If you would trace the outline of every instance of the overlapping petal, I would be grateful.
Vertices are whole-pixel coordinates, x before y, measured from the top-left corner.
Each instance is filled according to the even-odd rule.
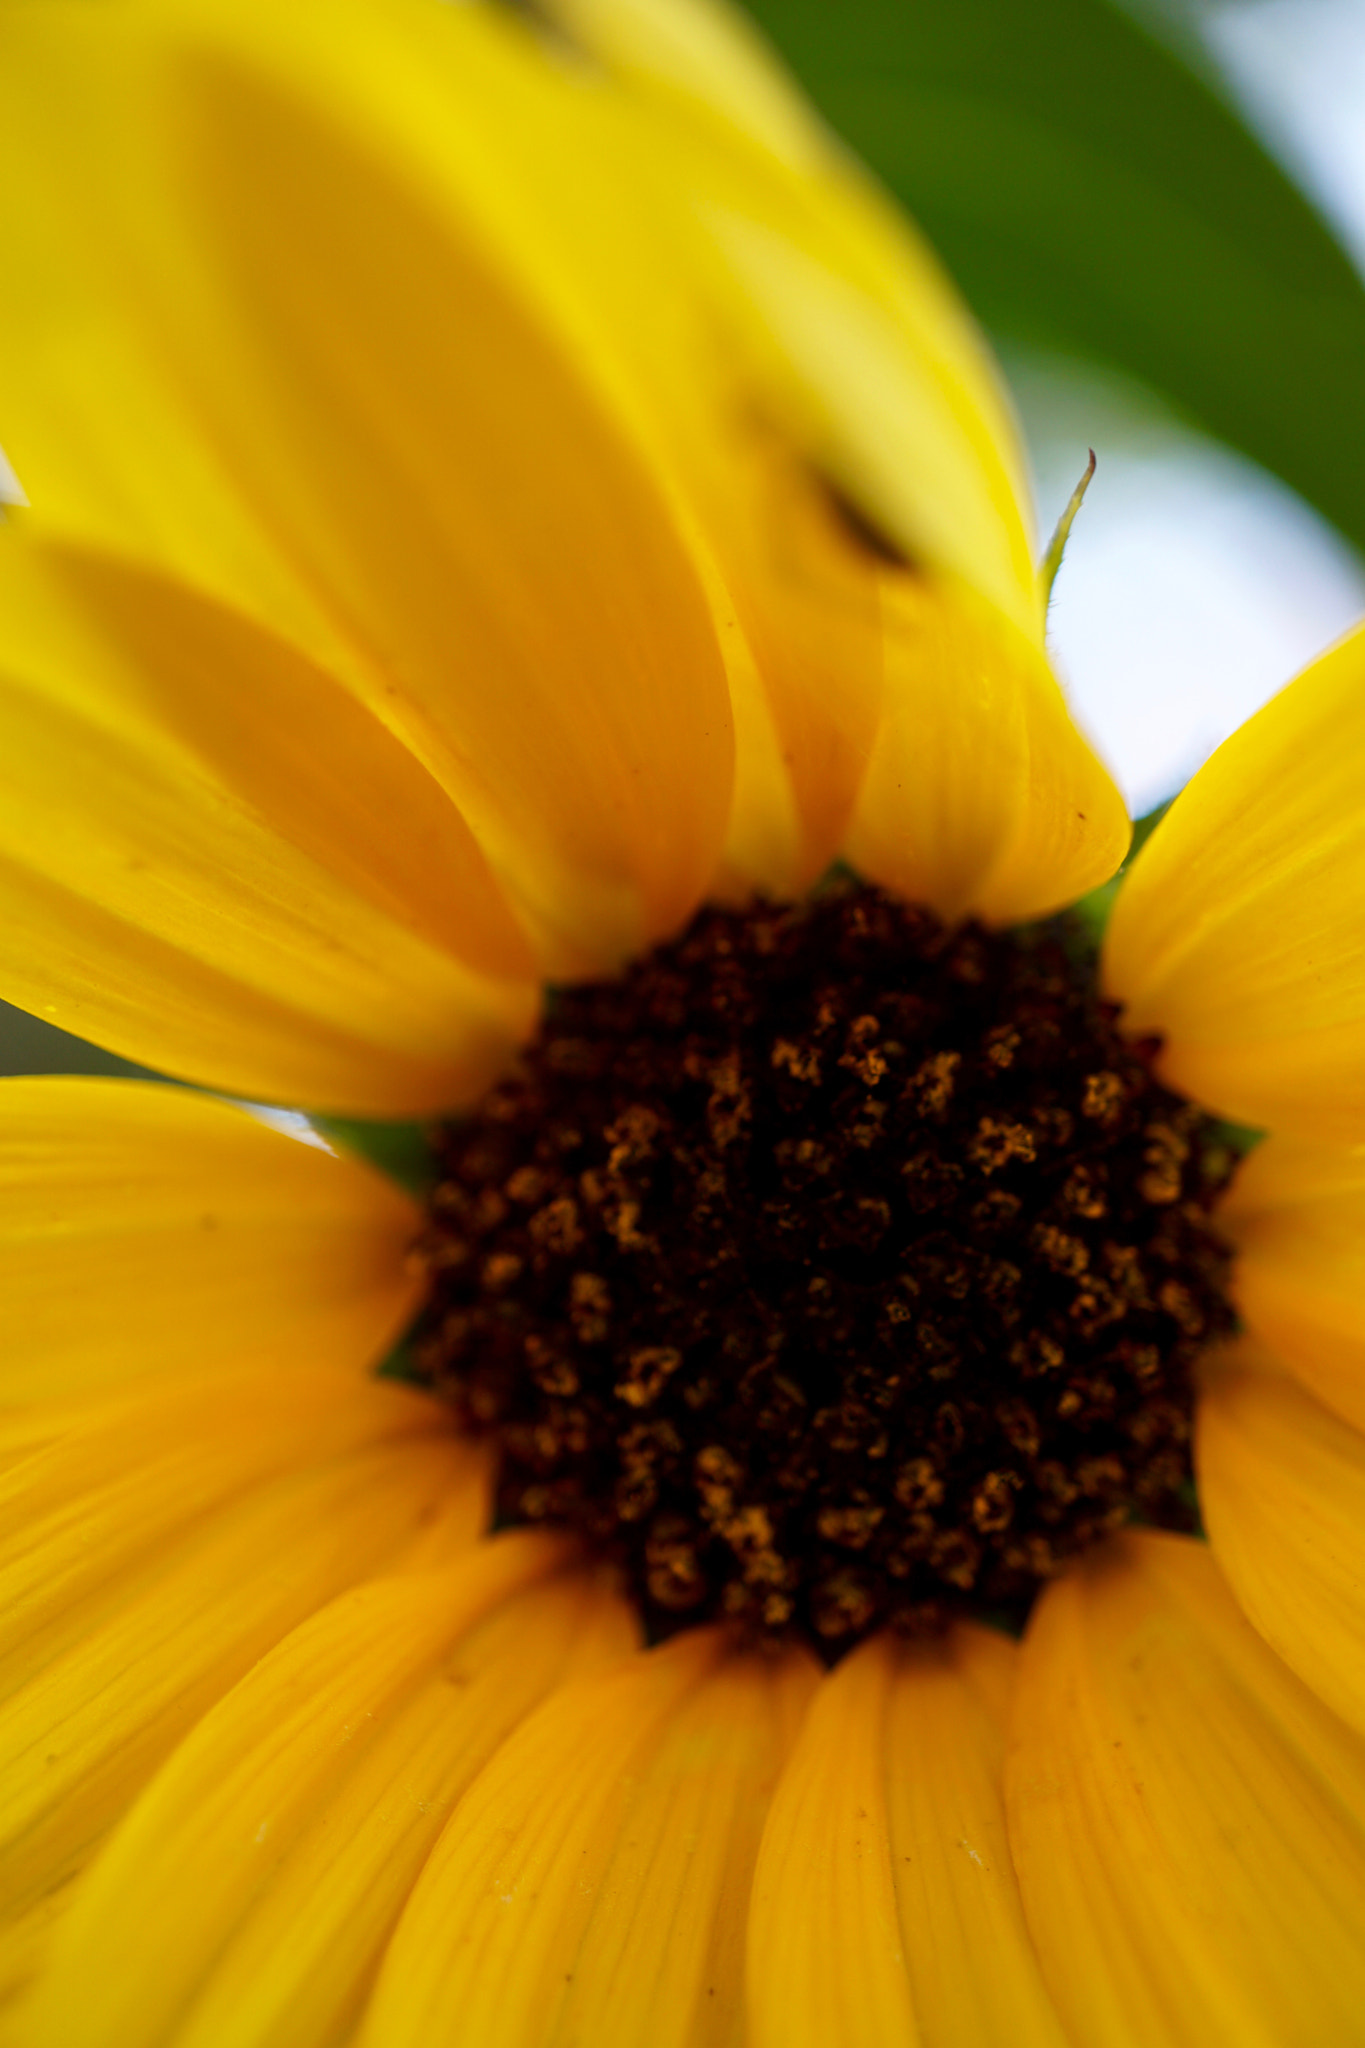
[[[445,1107],[481,1089],[534,1019],[533,959],[466,828],[420,764],[373,717],[278,638],[180,587],[86,552],[0,535],[0,892],[5,992],[56,1022],[143,1061],[243,1095],[384,1116]]]
[[[404,1265],[421,1218],[395,1186],[359,1164],[282,1135],[236,1107],[187,1091],[151,1084],[55,1077],[0,1080],[0,1404],[67,1400],[120,1386],[143,1374],[206,1373],[232,1365],[287,1373],[322,1362],[358,1373],[381,1358],[416,1306],[419,1281]]]
[[[757,1867],[749,1934],[748,2000],[752,2048],[902,2048],[921,2041],[971,2048],[1017,2043],[1059,2048],[1063,2037],[1028,1938],[1006,1837],[1001,1782],[1004,1730],[1017,1653],[1006,1638],[963,1626],[941,1643],[913,1646],[878,1637],[849,1656],[820,1687],[774,1799]]]
[[[543,13],[623,84],[654,140],[635,146],[665,162],[690,225],[702,274],[727,318],[732,343],[751,359],[753,382],[797,447],[911,558],[953,572],[1020,625],[1038,630],[1042,610],[1021,451],[1001,386],[970,317],[931,255],[803,103],[745,20],[710,0],[550,0]]]
[[[505,1745],[459,1804],[417,1886],[387,1957],[361,2039],[370,2048],[414,2048],[437,2039],[470,2048],[538,2048],[549,2040],[649,2042],[660,2048],[691,2048],[734,2037],[741,2013],[745,1923],[754,1862],[772,1788],[817,1675],[799,1651],[778,1659],[731,1653],[717,1631],[692,1631],[606,1677],[557,1694]]]
[[[694,430],[678,453],[686,487],[698,500],[751,649],[768,718],[739,709],[738,802],[729,848],[734,864],[778,890],[807,882],[841,845],[855,864],[954,917],[969,912],[1000,922],[1059,906],[1114,871],[1126,846],[1127,818],[1112,782],[1073,727],[1042,653],[1042,607],[1018,436],[985,347],[932,256],[811,114],[741,16],[706,0],[550,0],[543,12],[618,83],[631,155],[662,162],[659,210],[680,220],[685,259],[673,271],[702,280],[726,345],[730,412],[745,430],[728,445]],[[684,419],[688,389],[717,374],[712,357],[695,349],[657,399],[664,424]],[[785,868],[772,826],[786,784],[805,836]],[[626,337],[650,334],[648,311],[627,298],[620,326]],[[732,685],[742,707],[751,697],[732,661]],[[871,788],[857,796],[870,751]],[[598,279],[601,298],[623,289]]]
[[[732,760],[727,690],[709,609],[672,508],[611,400],[517,278],[518,241],[501,250],[479,198],[498,171],[468,148],[458,177],[423,146],[423,102],[435,119],[431,37],[470,34],[432,9],[307,9],[266,35],[256,8],[163,10],[133,3],[98,23],[56,13],[6,26],[6,124],[31,152],[35,178],[9,197],[16,242],[43,232],[34,281],[99,235],[124,251],[126,277],[106,277],[126,351],[170,374],[172,462],[187,439],[212,451],[206,499],[183,508],[198,538],[156,557],[305,637],[415,750],[458,805],[555,971],[604,967],[686,916],[713,871],[725,825]],[[35,321],[9,343],[9,382],[34,444],[12,449],[38,517],[61,517],[62,487],[45,484],[44,398],[55,413],[64,352],[52,364]],[[161,435],[122,454],[129,467],[154,468]],[[497,89],[471,76],[463,96]],[[104,406],[118,405],[99,363]],[[516,116],[503,97],[486,118]]]
[[[1247,1616],[1292,1668],[1348,1723],[1365,1734],[1365,1436],[1325,1408],[1254,1346],[1243,1343],[1209,1370],[1199,1409],[1196,1445],[1201,1504],[1215,1556]]]
[[[34,2001],[19,2020],[17,2039],[54,2048],[148,2048],[173,2041],[181,2048],[327,2048],[355,2022],[409,1890],[456,1800],[504,1738],[556,1685],[623,1656],[634,1643],[629,1611],[603,1580],[574,1569],[563,1543],[519,1533],[480,1547],[455,1566],[377,1581],[344,1596],[291,1634],[203,1719],[127,1816],[80,1885]],[[159,1929],[155,1945],[142,1938],[149,1919]]]
[[[925,585],[906,580],[886,591],[888,699],[845,844],[855,868],[910,900],[928,903],[950,922],[973,914],[995,925],[1021,920],[1059,908],[1114,871],[1128,843],[1128,818],[1111,780],[1070,720],[1063,698],[1038,646],[1002,617]]]
[[[1365,1745],[1295,1676],[1242,1615],[1205,1546],[1180,1538],[1137,1533],[1086,1557],[1041,1596],[1023,1646],[1005,1777],[1010,1840],[1030,1927],[1048,1984],[1072,2038],[1090,2048],[1199,2048],[1216,2039],[1258,2048],[1345,2048],[1357,2041],[1365,1994]]]
[[[456,1437],[437,1407],[413,1393],[332,1367],[299,1365],[293,1372],[239,1370],[144,1386],[66,1411],[58,1434],[8,1470],[0,1483],[0,1829],[5,1913],[24,1913],[66,1878],[201,1714],[281,1637],[336,1594],[411,1555],[441,1560],[472,1542],[487,1512],[486,1461]]]
[[[600,969],[681,919],[720,866],[720,885],[798,891],[838,852],[882,714],[949,730],[948,762],[981,747],[996,765],[1003,819],[977,844],[981,808],[969,799],[930,863],[948,911],[969,839],[983,915],[1026,915],[1104,877],[1121,855],[1125,825],[1116,792],[1068,725],[1040,653],[1041,614],[1013,433],[980,342],[936,267],[752,52],[769,115],[755,127],[736,117],[733,25],[678,4],[568,21],[605,69],[565,66],[491,11],[373,0],[289,9],[129,0],[95,18],[61,8],[6,23],[7,127],[36,166],[59,124],[67,141],[49,174],[7,194],[22,317],[0,343],[22,424],[13,453],[39,514],[150,559],[266,621],[344,681],[411,745],[458,805],[554,974]],[[1011,631],[1028,641],[1023,744],[996,750],[954,640],[960,613],[978,655],[1017,686]],[[97,302],[89,318],[45,281],[62,255]],[[905,604],[948,613],[948,633],[903,632]]]
[[[1232,736],[1197,774],[1150,838],[1119,894],[1106,937],[1104,971],[1108,991],[1125,1004],[1125,1029],[1162,1035],[1161,1070],[1173,1085],[1239,1122],[1331,1143],[1356,1142],[1365,1134],[1365,923],[1359,911],[1365,890],[1365,631],[1362,627],[1315,663]]]
[[[1265,1342],[1321,1400],[1359,1428],[1365,1428],[1365,1148],[1298,1143],[1272,1135],[1257,1147],[1243,1164],[1217,1218],[1238,1251],[1232,1279],[1237,1305],[1248,1328]]]

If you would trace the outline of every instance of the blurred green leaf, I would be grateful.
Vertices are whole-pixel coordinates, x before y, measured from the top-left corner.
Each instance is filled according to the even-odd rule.
[[[1365,549],[1365,287],[1327,225],[1221,98],[1170,50],[1106,0],[766,0],[750,0],[751,10],[832,122],[916,216],[981,319],[1001,340],[1119,366],[1165,395],[1196,424],[1278,474]]]

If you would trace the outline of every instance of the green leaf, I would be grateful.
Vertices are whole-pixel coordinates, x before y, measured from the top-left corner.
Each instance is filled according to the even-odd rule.
[[[982,321],[1004,342],[1118,366],[1160,392],[1201,429],[1235,446],[1286,481],[1365,549],[1365,288],[1327,225],[1214,89],[1108,0],[792,0],[750,0],[751,10],[826,114],[919,221]]]

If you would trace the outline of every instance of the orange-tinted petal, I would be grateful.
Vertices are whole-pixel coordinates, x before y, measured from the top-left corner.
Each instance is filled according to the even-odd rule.
[[[418,1282],[403,1263],[421,1222],[415,1207],[390,1183],[360,1164],[285,1137],[238,1108],[188,1091],[152,1084],[59,1077],[0,1080],[0,1403],[87,1395],[145,1373],[207,1371],[234,1364],[278,1371],[319,1363],[360,1370],[379,1359],[417,1305]]]
[[[1214,1554],[1248,1617],[1291,1667],[1344,1719],[1365,1734],[1365,1436],[1330,1412],[1253,1346],[1243,1343],[1209,1369],[1200,1399],[1196,1442],[1200,1499]]]
[[[882,1636],[857,1650],[823,1681],[775,1794],[756,1873],[747,1955],[751,2048],[890,2048],[922,2042],[974,2048],[1017,2042],[1059,2048],[1063,2038],[1028,1939],[1005,1831],[1001,1777],[1005,1721],[1017,1652],[1005,1638],[964,1625],[942,1643],[910,1646]]]
[[[1249,1330],[1264,1340],[1322,1401],[1359,1427],[1365,1429],[1365,1148],[1330,1147],[1299,1143],[1272,1135],[1250,1153],[1218,1213],[1219,1224],[1239,1251],[1232,1281],[1237,1306]]]
[[[1159,1070],[1171,1083],[1219,1112],[1243,1122],[1331,1143],[1365,1139],[1365,921],[1359,913],[1365,886],[1365,629],[1360,629],[1315,663],[1232,736],[1201,769],[1154,832],[1119,894],[1105,940],[1104,975],[1109,992],[1126,1005],[1125,1028],[1164,1037]]]
[[[28,1910],[0,1925],[0,2012],[4,2012],[27,1988],[42,1968],[71,1900],[74,1885],[71,1881],[44,1895]]]
[[[1144,1533],[1091,1553],[1044,1593],[1028,1627],[1016,1691],[1006,1783],[1010,1839],[1030,1927],[1047,1981],[1072,2038],[1088,2048],[1204,2048],[1215,2040],[1252,2048],[1347,2048],[1358,2042],[1365,2003],[1365,1745],[1286,1667],[1242,1615],[1206,1547],[1186,1539]]]
[[[383,1580],[346,1595],[285,1638],[185,1739],[85,1876],[20,2033],[24,2042],[133,2048],[174,2040],[182,2048],[328,2048],[354,2022],[410,1888],[458,1797],[511,1729],[560,1681],[626,1654],[634,1636],[626,1608],[597,1578],[567,1569],[563,1544],[516,1534],[484,1545],[449,1569]]]
[[[292,1372],[199,1377],[174,1390],[163,1382],[69,1415],[63,1435],[7,1472],[0,1484],[0,1612],[0,1830],[5,1906],[22,1911],[73,1868],[195,1719],[278,1639],[346,1586],[378,1573],[439,1531],[444,1552],[473,1540],[486,1510],[484,1462],[461,1444],[435,1404],[406,1390],[301,1365]]]
[[[558,1694],[506,1744],[456,1809],[394,1938],[361,2039],[371,2048],[424,2048],[434,2040],[477,2048],[539,2048],[551,2040],[649,2042],[652,2048],[691,2048],[735,2038],[740,2025],[745,1922],[754,1860],[771,1790],[816,1674],[795,1651],[782,1659],[728,1653],[717,1633],[698,1630],[631,1662],[614,1675]]]

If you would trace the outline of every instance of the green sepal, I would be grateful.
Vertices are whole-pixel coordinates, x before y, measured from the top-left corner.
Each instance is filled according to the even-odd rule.
[[[1057,523],[1039,566],[1039,582],[1045,610],[1050,604],[1054,584],[1063,559],[1069,535],[1097,466],[1095,451],[1092,447],[1088,452],[1088,463]]]
[[[374,1377],[406,1384],[421,1386],[425,1385],[411,1340],[410,1330],[390,1350],[374,1368]]]
[[[415,1197],[424,1197],[435,1183],[436,1169],[425,1125],[415,1122],[385,1122],[310,1113],[309,1120],[318,1133],[340,1150],[363,1159]]]
[[[1209,1116],[1208,1138],[1211,1144],[1221,1145],[1241,1159],[1248,1155],[1268,1135],[1265,1130],[1240,1124],[1225,1118]]]

